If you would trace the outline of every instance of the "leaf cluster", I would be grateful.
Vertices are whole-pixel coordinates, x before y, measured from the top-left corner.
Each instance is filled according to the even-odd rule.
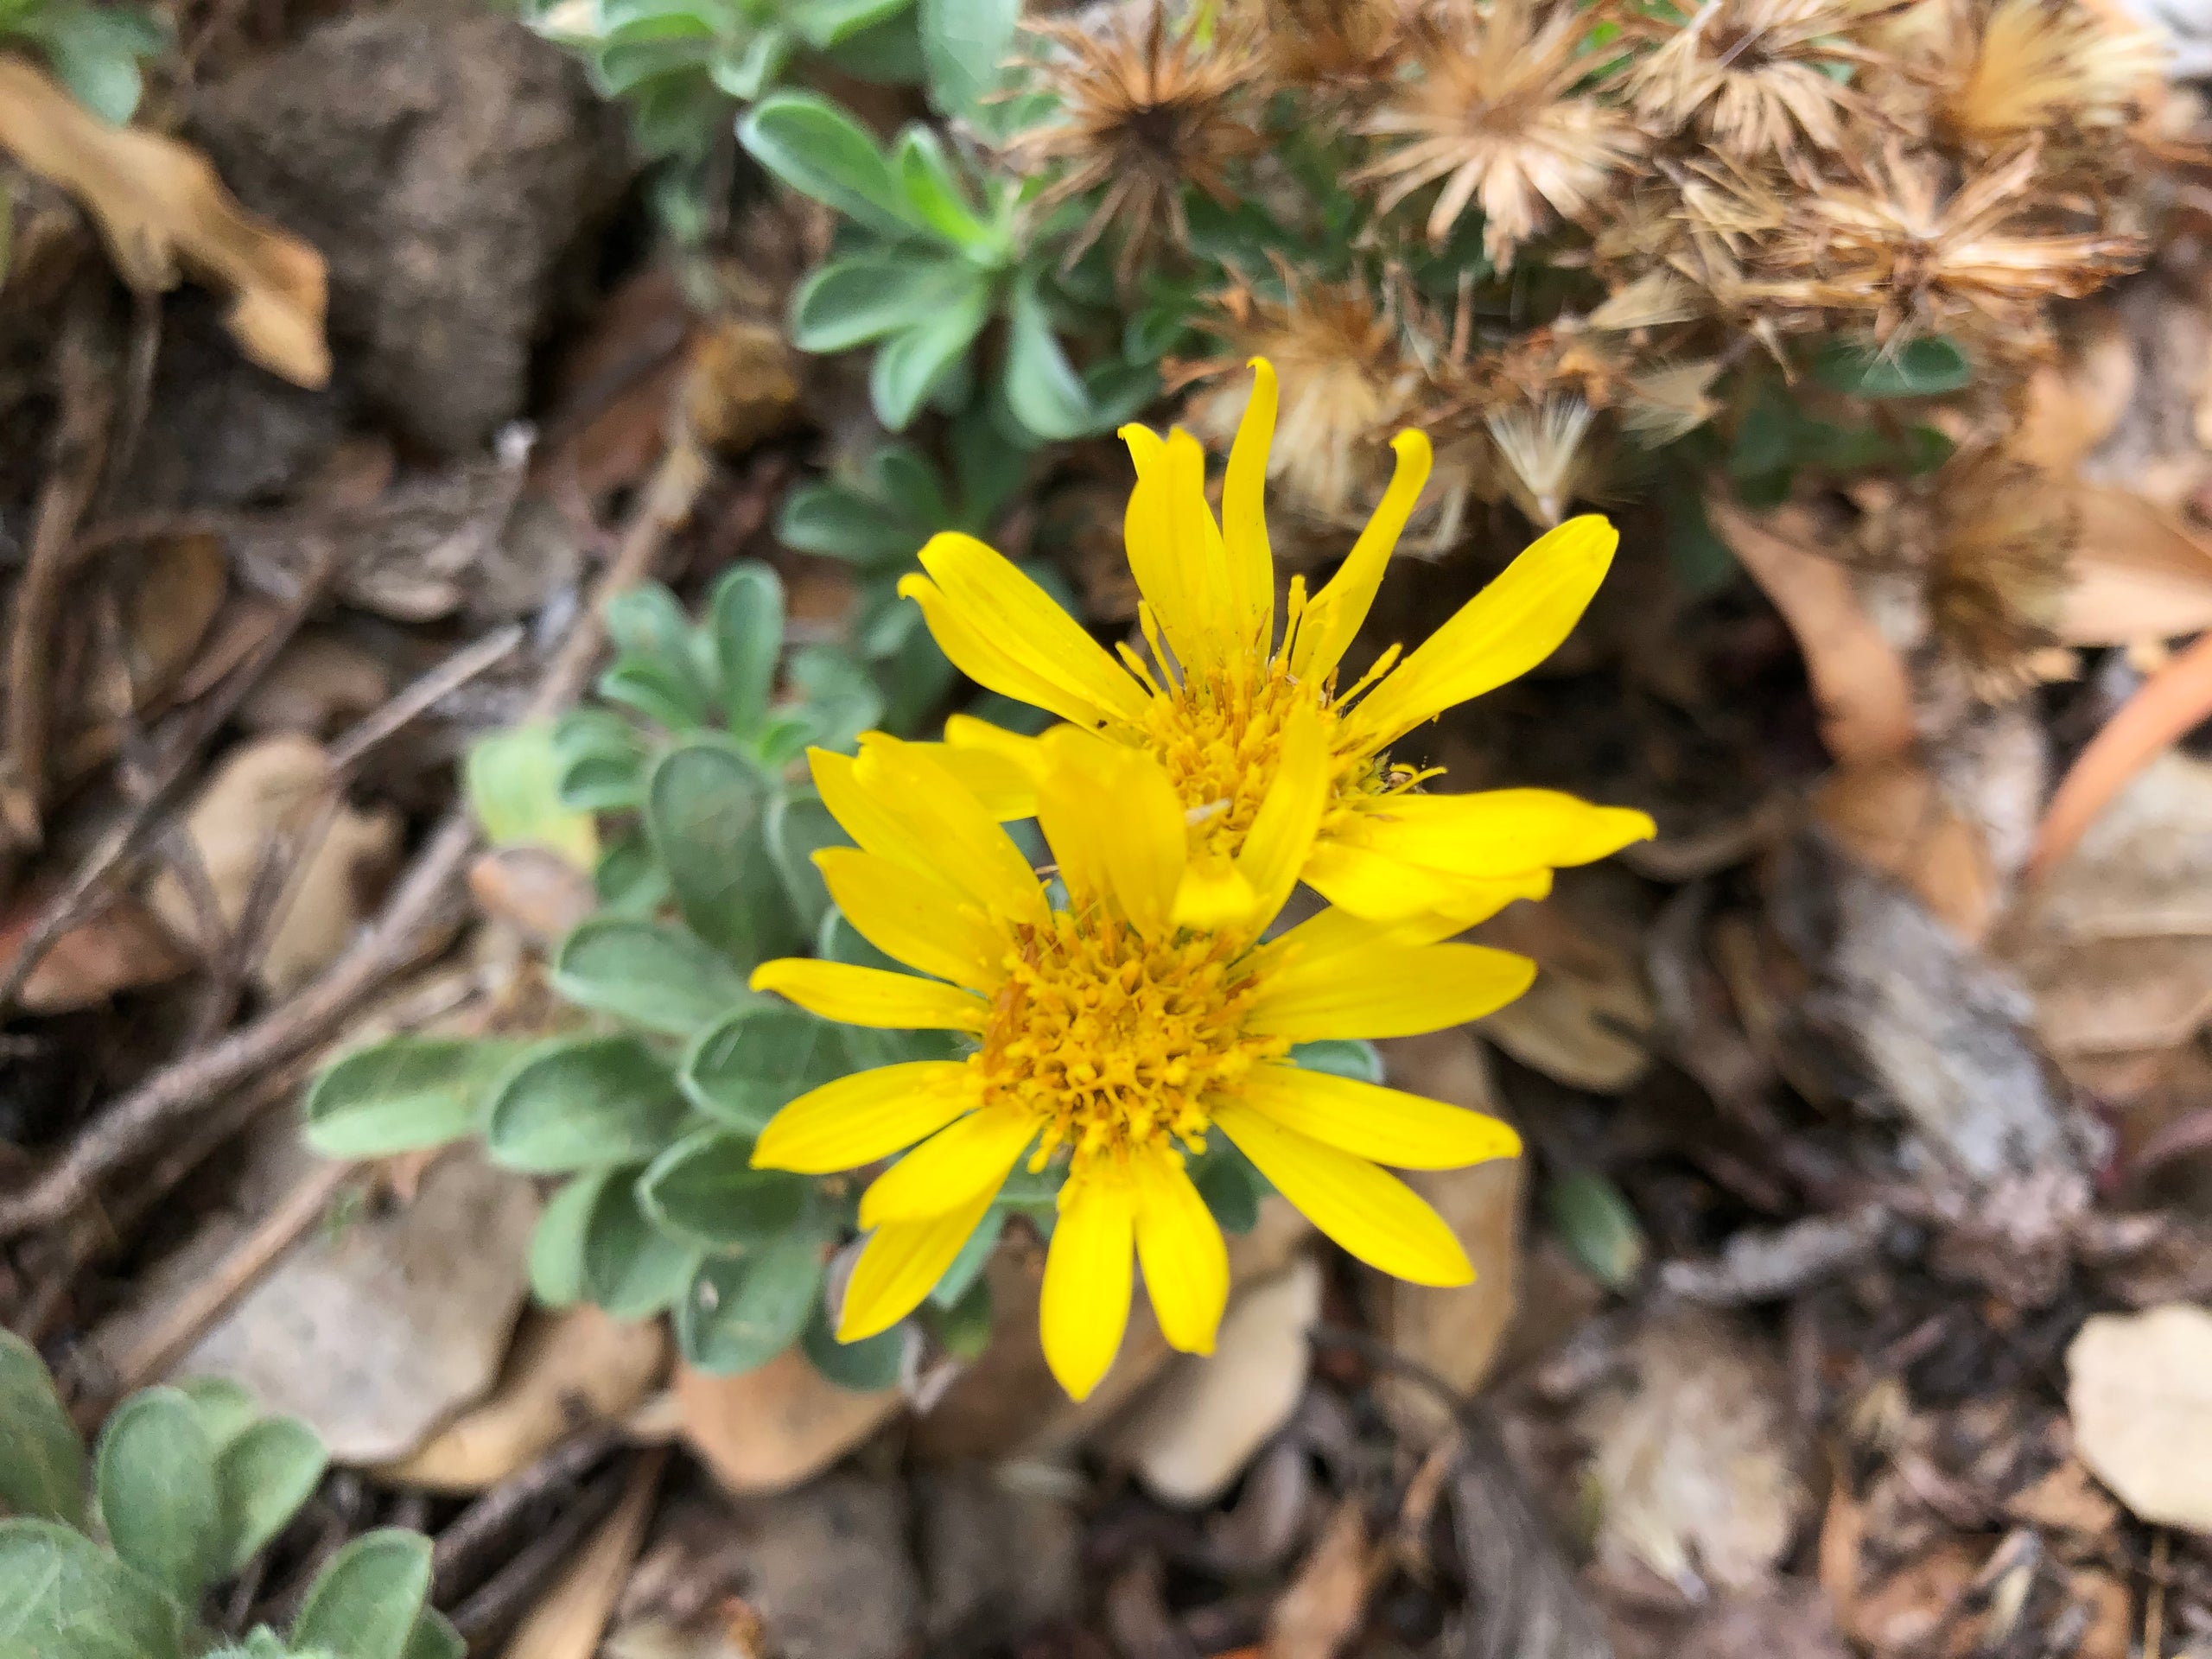
[[[0,1508],[13,1513],[0,1522],[0,1651],[41,1659],[462,1659],[464,1643],[451,1625],[430,1606],[431,1546],[421,1535],[391,1529],[367,1533],[336,1552],[315,1577],[287,1633],[258,1626],[232,1646],[220,1646],[200,1619],[211,1588],[240,1573],[283,1529],[317,1486],[327,1461],[319,1437],[297,1419],[259,1414],[245,1389],[224,1379],[199,1379],[134,1393],[112,1412],[89,1456],[35,1351],[11,1333],[0,1331]]]
[[[40,58],[79,103],[111,123],[122,124],[134,114],[143,92],[142,65],[162,56],[171,44],[169,32],[154,14],[131,6],[87,3],[87,0],[0,0],[0,50],[26,49]]]

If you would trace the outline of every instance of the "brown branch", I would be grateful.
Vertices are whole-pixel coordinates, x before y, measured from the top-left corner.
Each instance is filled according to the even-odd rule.
[[[296,1056],[333,1032],[369,994],[417,953],[454,905],[460,878],[478,837],[466,807],[455,807],[438,825],[369,931],[300,993],[219,1041],[149,1076],[90,1126],[63,1157],[27,1191],[0,1204],[0,1238],[54,1224],[90,1196],[102,1175],[147,1150],[165,1122]],[[668,453],[645,488],[617,556],[597,583],[594,596],[549,663],[523,718],[547,717],[574,700],[588,679],[603,636],[603,609],[612,596],[645,577],[671,531],[685,518],[707,477],[707,462],[696,451],[681,443]]]

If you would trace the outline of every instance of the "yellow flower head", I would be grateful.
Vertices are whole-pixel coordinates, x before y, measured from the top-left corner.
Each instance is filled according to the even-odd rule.
[[[816,855],[833,898],[862,937],[918,974],[795,958],[764,963],[752,982],[828,1019],[876,1027],[960,1031],[976,1044],[965,1060],[905,1062],[852,1074],[794,1099],[764,1128],[753,1164],[816,1174],[858,1168],[912,1147],[864,1192],[859,1219],[870,1230],[847,1288],[837,1334],[850,1342],[885,1330],[914,1308],[943,1276],[1017,1162],[1066,1166],[1042,1291],[1041,1337],[1052,1370],[1072,1395],[1086,1395],[1110,1363],[1127,1322],[1135,1258],[1164,1334],[1181,1351],[1210,1352],[1229,1288],[1225,1242],[1185,1167],[1217,1129],[1327,1235],[1370,1265],[1422,1284],[1464,1284],[1473,1273],[1451,1229],[1382,1165],[1450,1168],[1518,1151],[1512,1129],[1481,1115],[1287,1063],[1294,1042],[1422,1033],[1482,1016],[1522,993],[1535,971],[1526,959],[1476,945],[1433,943],[1449,925],[1376,925],[1328,910],[1262,944],[1260,937],[1294,887],[1326,801],[1329,765],[1311,707],[1287,721],[1280,762],[1234,863],[1258,901],[1228,925],[1192,923],[1211,896],[1168,776],[1150,755],[1062,728],[1040,741],[1034,811],[1055,857],[1058,889],[1049,888],[938,748],[870,734],[856,760],[816,750],[812,766],[823,801],[858,845]]]
[[[1262,499],[1277,404],[1276,376],[1268,361],[1255,359],[1255,384],[1229,457],[1219,524],[1206,498],[1204,452],[1188,432],[1123,428],[1137,473],[1124,531],[1154,664],[1123,647],[1118,662],[1012,563],[974,537],[949,533],[933,537],[899,591],[917,601],[945,655],[979,683],[1048,710],[1112,744],[1147,752],[1164,767],[1189,826],[1196,884],[1187,913],[1225,919],[1248,912],[1255,898],[1236,862],[1280,771],[1292,726],[1310,718],[1319,731],[1328,781],[1320,827],[1300,875],[1339,908],[1378,920],[1446,912],[1465,925],[1516,898],[1542,896],[1554,868],[1590,861],[1654,833],[1647,816],[1535,789],[1444,796],[1414,792],[1433,773],[1392,765],[1389,746],[1445,709],[1516,677],[1548,656],[1573,627],[1608,569],[1618,537],[1602,517],[1577,517],[1544,536],[1408,656],[1392,647],[1353,685],[1339,686],[1337,670],[1370,609],[1391,552],[1429,473],[1430,444],[1418,430],[1395,438],[1395,472],[1382,502],[1336,575],[1313,596],[1294,577],[1280,646],[1274,641],[1275,587]],[[1007,818],[1029,815],[1037,742],[958,716],[948,723],[946,759]]]

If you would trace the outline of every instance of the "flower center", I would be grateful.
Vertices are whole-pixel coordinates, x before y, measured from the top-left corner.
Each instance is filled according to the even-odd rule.
[[[1100,1160],[1114,1160],[1166,1137],[1198,1151],[1209,1120],[1203,1103],[1210,1091],[1233,1086],[1255,1062],[1287,1052],[1287,1039],[1245,1034],[1241,1024],[1258,985],[1238,974],[1235,959],[1246,942],[1213,934],[1147,941],[1116,917],[1055,912],[1049,927],[1018,927],[1007,976],[994,1001],[978,1051],[968,1062],[980,1077],[982,1105],[1016,1104],[1039,1118],[1042,1135],[1030,1166],[1039,1170],[1062,1147],[1070,1148],[1077,1175]]]

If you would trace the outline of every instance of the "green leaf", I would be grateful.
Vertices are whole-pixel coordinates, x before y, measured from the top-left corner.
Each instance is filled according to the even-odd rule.
[[[741,142],[755,160],[787,186],[826,204],[880,234],[898,238],[915,229],[889,162],[874,138],[851,116],[830,101],[812,93],[782,92],[765,99],[747,114],[738,127]]]
[[[1639,1277],[1649,1253],[1643,1231],[1626,1198],[1611,1181],[1595,1173],[1578,1170],[1559,1177],[1546,1185],[1544,1206],[1558,1235],[1580,1262],[1609,1287],[1618,1291],[1627,1289]]]
[[[709,725],[709,710],[702,695],[694,697],[690,683],[658,660],[632,656],[620,660],[601,676],[595,688],[601,698],[634,711],[639,716],[677,736]]]
[[[466,1659],[468,1646],[454,1625],[435,1609],[426,1606],[420,1613],[402,1654],[402,1659]]]
[[[529,1173],[557,1173],[650,1159],[676,1137],[686,1113],[683,1100],[664,1064],[634,1036],[557,1039],[527,1052],[497,1085],[487,1116],[484,1144],[495,1162]]]
[[[747,1136],[755,1136],[784,1104],[812,1089],[848,1073],[851,1067],[836,1025],[800,1009],[779,1003],[740,1011],[702,1034],[686,1056],[678,1076],[685,1095],[701,1111]]]
[[[745,969],[795,948],[800,940],[765,842],[766,791],[761,778],[743,758],[719,742],[702,741],[677,746],[659,758],[647,778],[645,825],[685,921],[698,936]]]
[[[621,810],[633,808],[641,801],[646,750],[632,724],[610,710],[594,709],[572,711],[555,724],[551,742],[559,762],[558,798],[563,805],[580,810]]]
[[[677,1310],[675,1321],[679,1348],[691,1363],[712,1374],[728,1375],[753,1370],[775,1357],[798,1338],[818,1300],[823,1241],[812,1228],[791,1231],[737,1257],[711,1258],[702,1265]]]
[[[917,28],[911,11],[903,11],[849,36],[826,51],[827,60],[847,75],[880,84],[900,86],[918,84],[925,77],[925,67]]]
[[[878,418],[890,431],[903,431],[938,386],[950,377],[989,319],[992,307],[992,285],[984,275],[971,271],[966,290],[948,296],[928,319],[892,337],[878,348],[870,370],[871,404]]]
[[[555,1309],[574,1306],[583,1298],[583,1241],[592,1212],[607,1182],[616,1175],[614,1171],[601,1170],[580,1174],[563,1183],[545,1203],[534,1229],[529,1249],[528,1268],[531,1292],[540,1303]]]
[[[945,1350],[956,1358],[970,1361],[979,1358],[988,1345],[993,1326],[993,1300],[988,1280],[978,1276],[958,1298],[941,1302],[934,1294],[923,1309],[923,1320]]]
[[[492,846],[529,844],[551,849],[581,870],[589,870],[599,855],[598,839],[593,817],[563,801],[562,786],[566,767],[550,722],[540,722],[493,732],[472,745],[464,765],[465,786],[470,805]]]
[[[227,1447],[261,1418],[260,1408],[250,1390],[231,1378],[216,1376],[200,1376],[184,1379],[174,1385],[193,1402],[219,1463]]]
[[[915,217],[937,237],[981,264],[1002,264],[1011,244],[1006,234],[980,217],[933,130],[918,124],[906,128],[894,149],[893,163]]]
[[[744,41],[740,49],[718,52],[708,63],[708,75],[718,89],[741,102],[752,103],[783,74],[798,43],[790,30],[770,26]]]
[[[1373,1043],[1362,1039],[1325,1039],[1292,1046],[1288,1057],[1293,1064],[1303,1068],[1378,1085],[1383,1082],[1384,1070],[1380,1053]]]
[[[918,0],[919,34],[933,103],[945,113],[964,113],[975,109],[1001,84],[1001,67],[1011,51],[1020,12],[1020,0]]]
[[[432,1558],[429,1540],[416,1533],[387,1528],[365,1534],[343,1547],[320,1573],[310,1587],[289,1634],[289,1645],[297,1652],[321,1649],[335,1659],[403,1659],[432,1583]]]
[[[668,880],[644,834],[635,832],[609,844],[594,873],[594,884],[602,913],[613,913],[634,918],[648,918],[660,910],[669,898]]]
[[[1973,379],[1972,365],[1961,348],[1948,338],[1936,336],[1912,340],[1894,353],[1859,341],[1834,340],[1819,351],[1812,367],[1815,379],[1831,390],[1870,399],[1936,396],[1963,390]]]
[[[35,1349],[13,1332],[0,1329],[0,1503],[24,1516],[79,1525],[85,1516],[86,1458],[84,1446]]]
[[[788,9],[794,25],[817,49],[827,49],[909,9],[912,0],[791,0]]]
[[[756,562],[733,567],[716,585],[709,599],[708,611],[715,651],[723,708],[729,729],[741,736],[753,734],[765,719],[775,683],[785,627],[785,602],[781,582],[772,568]]]
[[[804,1211],[812,1186],[805,1178],[779,1171],[752,1168],[753,1139],[719,1128],[696,1131],[663,1152],[639,1180],[639,1198],[647,1214],[664,1231],[709,1250],[726,1251],[764,1244],[792,1227]]]
[[[1010,314],[1007,361],[1002,386],[1009,408],[1023,426],[1043,440],[1064,441],[1086,435],[1098,423],[1087,388],[1069,362],[1054,332],[1033,279],[1024,279],[1014,287]]]
[[[646,582],[623,590],[608,601],[605,612],[607,630],[622,658],[649,664],[666,677],[673,692],[696,720],[703,722],[709,715],[712,700],[693,648],[693,629],[688,614],[671,590],[658,582]]]
[[[1191,1169],[1192,1179],[1211,1213],[1224,1231],[1238,1236],[1248,1233],[1258,1224],[1260,1202],[1271,1189],[1268,1182],[1225,1135],[1209,1135],[1209,1147]]]
[[[849,1344],[838,1341],[830,1323],[826,1310],[817,1302],[801,1336],[802,1351],[818,1373],[838,1388],[855,1392],[874,1392],[897,1387],[902,1374],[911,1326],[904,1320],[873,1336]]]
[[[571,1001],[654,1032],[686,1037],[730,1010],[755,1000],[728,962],[687,931],[631,917],[601,917],[587,919],[564,938],[553,959],[550,975],[554,986]]]
[[[860,734],[874,727],[882,714],[882,697],[873,678],[860,662],[840,646],[811,644],[792,653],[790,666],[791,680],[805,698],[802,708],[814,745],[846,753],[853,752]]]
[[[865,567],[906,561],[917,553],[930,532],[909,524],[896,510],[843,483],[818,480],[793,489],[786,497],[778,521],[777,539],[794,550],[832,557]]]
[[[942,318],[947,308],[969,303],[980,291],[988,311],[988,277],[968,262],[952,255],[912,250],[865,254],[831,262],[809,276],[794,295],[790,313],[793,344],[810,353],[831,353],[926,327]]]
[[[582,1283],[588,1300],[618,1319],[646,1319],[676,1303],[688,1287],[703,1253],[697,1247],[660,1230],[639,1204],[637,1191],[639,1171],[630,1170],[608,1181],[599,1193],[584,1230],[582,1254]]]
[[[111,124],[122,124],[133,115],[143,91],[138,60],[159,57],[168,47],[168,35],[149,18],[126,8],[58,4],[45,10],[35,34],[56,75],[80,103]]]
[[[228,1579],[242,1570],[289,1522],[315,1489],[328,1459],[321,1438],[304,1421],[278,1415],[254,1423],[218,1453],[215,1468],[226,1551],[216,1576]]]
[[[438,1146],[466,1136],[480,1128],[492,1087],[524,1046],[511,1041],[398,1036],[353,1051],[319,1073],[308,1094],[304,1107],[306,1140],[312,1149],[328,1158],[360,1159]]]
[[[182,1651],[184,1614],[156,1585],[76,1531],[46,1519],[19,1518],[0,1522],[0,1651],[15,1659],[178,1659]]]
[[[808,936],[815,935],[830,906],[830,894],[811,855],[825,848],[849,846],[852,842],[812,789],[792,791],[778,798],[770,808],[766,829],[766,841],[795,916]]]
[[[109,1417],[96,1454],[95,1482],[100,1517],[116,1554],[188,1608],[196,1606],[207,1585],[218,1575],[224,1555],[219,1497],[213,1449],[197,1408],[188,1396],[172,1388],[154,1388],[132,1395]]]

